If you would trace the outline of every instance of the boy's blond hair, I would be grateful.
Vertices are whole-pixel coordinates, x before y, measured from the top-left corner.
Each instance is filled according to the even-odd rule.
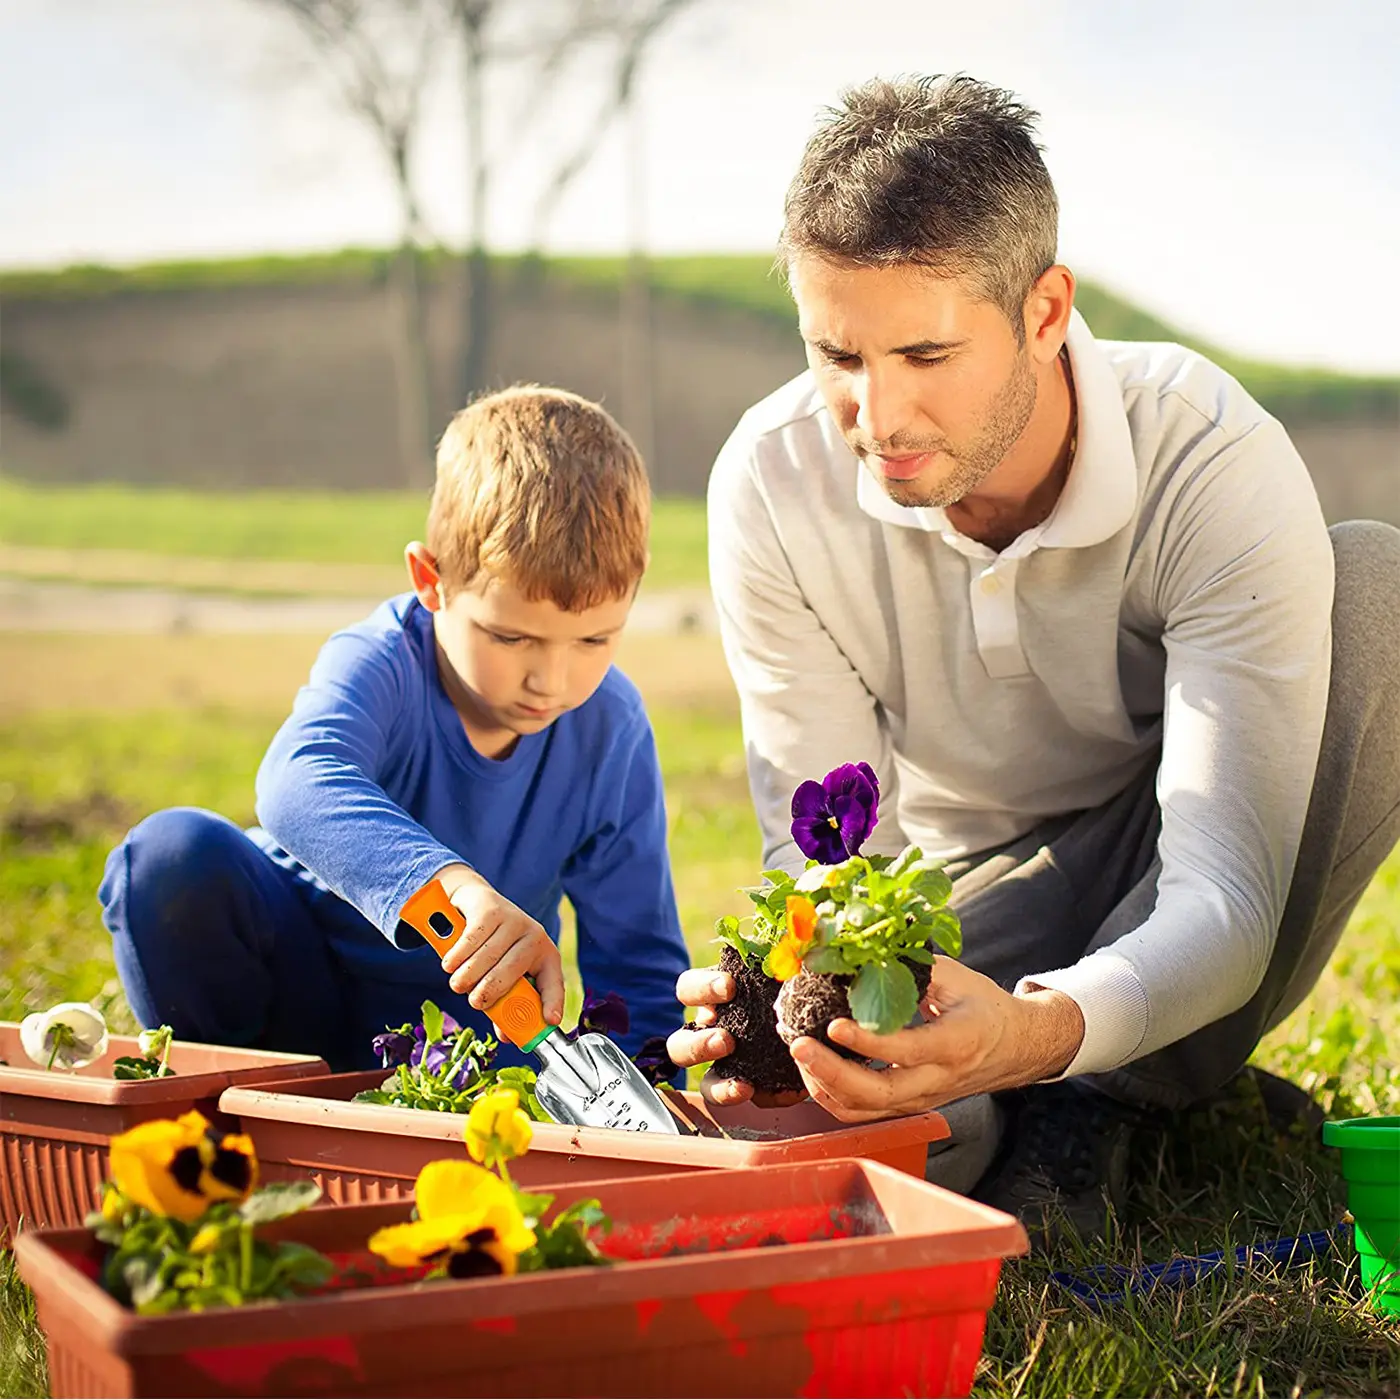
[[[469,586],[483,573],[510,583],[532,600],[549,599],[562,609],[576,612],[631,594],[646,568],[651,493],[645,467],[632,440],[602,407],[568,391],[521,384],[477,399],[453,418],[438,444],[436,481],[427,524],[427,543],[436,560],[445,593]]]

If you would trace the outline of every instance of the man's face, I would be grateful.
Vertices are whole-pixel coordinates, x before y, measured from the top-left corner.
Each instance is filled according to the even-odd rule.
[[[436,640],[451,672],[441,678],[477,748],[493,758],[507,751],[517,736],[540,732],[567,710],[580,706],[597,690],[613,660],[632,605],[631,595],[577,612],[567,612],[548,599],[528,600],[511,582],[482,576],[482,582],[459,590],[434,615]]]
[[[902,505],[947,507],[973,492],[999,464],[1024,431],[1036,405],[1036,375],[1031,359],[999,306],[976,297],[963,279],[936,275],[919,266],[853,267],[807,255],[795,258],[788,271],[808,360],[831,414],[848,444],[892,499]]]

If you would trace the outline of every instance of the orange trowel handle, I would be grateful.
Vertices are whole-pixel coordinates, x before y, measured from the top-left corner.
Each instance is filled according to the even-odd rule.
[[[441,956],[449,950],[465,930],[466,918],[451,902],[439,880],[434,879],[412,896],[403,907],[400,917],[417,931]],[[486,1013],[501,1033],[522,1049],[530,1050],[556,1028],[543,1019],[541,998],[534,986],[522,976]]]

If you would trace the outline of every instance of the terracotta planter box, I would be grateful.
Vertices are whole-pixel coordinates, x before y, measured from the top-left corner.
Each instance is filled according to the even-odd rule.
[[[930,1112],[861,1125],[844,1125],[810,1101],[785,1109],[708,1106],[698,1094],[670,1092],[671,1099],[700,1132],[676,1136],[535,1123],[532,1150],[511,1169],[523,1184],[619,1179],[669,1172],[815,1162],[838,1157],[863,1157],[923,1179],[928,1143],[948,1137],[949,1129],[941,1114]],[[463,1115],[348,1102],[355,1093],[383,1082],[383,1070],[312,1078],[295,1084],[232,1088],[221,1097],[221,1105],[254,1138],[265,1180],[296,1179],[311,1174],[332,1201],[346,1204],[408,1197],[419,1170],[429,1161],[446,1156],[465,1156]]]
[[[502,1278],[363,1286],[286,1303],[142,1318],[118,1305],[94,1281],[103,1248],[85,1231],[26,1232],[17,1242],[18,1267],[35,1294],[55,1396],[366,1395],[465,1396],[813,1396],[966,1395],[971,1386],[1002,1257],[1026,1251],[1026,1234],[1013,1218],[876,1163],[836,1160],[757,1169],[668,1175],[561,1188],[557,1204],[596,1193],[615,1222],[605,1251],[622,1262],[605,1269],[574,1269]],[[408,1218],[408,1202],[316,1209],[273,1228],[352,1266],[374,1266],[362,1244],[374,1228]]]
[[[107,1139],[145,1120],[175,1116],[195,1108],[214,1120],[219,1095],[232,1084],[326,1074],[326,1064],[320,1058],[174,1041],[170,1058],[178,1073],[160,1080],[113,1080],[112,1065],[120,1055],[140,1055],[136,1037],[112,1036],[104,1057],[79,1071],[48,1071],[32,1064],[22,1049],[17,1022],[0,1022],[0,1091],[0,1243],[23,1221],[28,1226],[76,1226],[97,1203],[97,1189],[108,1174]]]

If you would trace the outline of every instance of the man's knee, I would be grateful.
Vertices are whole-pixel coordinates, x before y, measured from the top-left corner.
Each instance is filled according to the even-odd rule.
[[[109,855],[99,893],[105,921],[114,934],[120,929],[130,934],[149,933],[199,925],[201,911],[238,877],[248,858],[248,838],[238,826],[218,814],[198,808],[173,808],[160,811],[139,823]]]
[[[1381,522],[1364,520],[1336,523],[1329,531],[1334,551],[1336,583],[1333,611],[1334,663],[1352,674],[1364,673],[1391,687],[1400,677],[1400,549],[1400,529]]]

